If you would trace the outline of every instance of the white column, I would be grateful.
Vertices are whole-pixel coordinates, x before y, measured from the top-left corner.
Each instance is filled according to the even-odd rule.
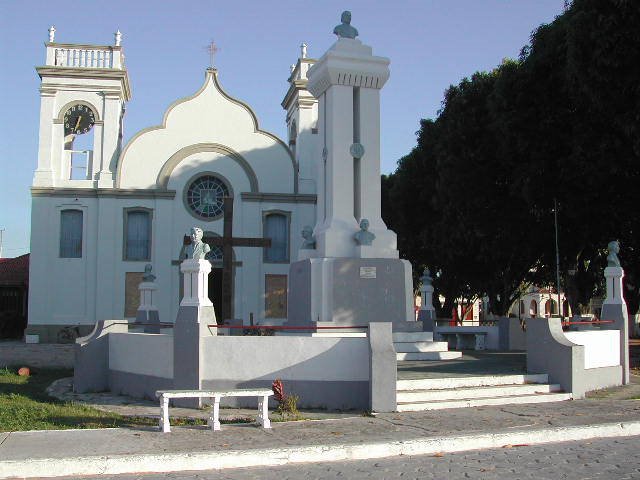
[[[103,107],[102,118],[103,120],[101,140],[101,152],[100,159],[96,159],[99,165],[98,180],[98,188],[104,188],[113,187],[113,170],[117,159],[115,154],[118,147],[119,125],[121,102],[120,93],[109,93],[103,92]]]
[[[182,306],[211,306],[213,305],[208,296],[208,275],[211,270],[211,265],[209,261],[205,260],[186,259],[181,263],[180,270],[183,274],[184,282],[184,296],[180,304]]]
[[[380,91],[389,77],[388,58],[373,56],[371,48],[354,39],[340,38],[309,71],[308,89],[319,101],[319,142],[326,150],[326,165],[321,158],[318,167],[318,209],[319,215],[314,233],[317,239],[317,257],[382,258],[398,258],[396,235],[386,227],[381,217],[380,140]],[[369,220],[371,233],[376,237],[371,246],[358,249],[353,236],[359,231],[359,221],[365,218]],[[364,149],[364,155],[358,160],[359,166],[354,173],[354,159],[351,148],[354,143],[360,143]]]
[[[48,90],[41,90],[41,97],[40,118],[39,135],[38,165],[33,177],[33,186],[40,187],[50,187],[54,185],[54,177],[52,165],[53,131],[54,126],[52,123],[54,118],[55,96],[55,92]]]
[[[606,280],[606,298],[603,304],[618,305],[626,303],[622,294],[622,280],[624,276],[623,268],[619,267],[606,267],[604,273]]]
[[[318,202],[323,204],[323,211],[317,222],[315,231],[317,255],[323,257],[354,257],[355,247],[352,237],[358,229],[358,225],[353,215],[353,160],[349,152],[349,148],[353,141],[352,136],[353,114],[352,110],[353,88],[348,86],[336,85],[325,92],[320,99],[320,107],[326,117],[327,129],[322,132],[320,142],[327,152],[326,162],[321,159],[318,170],[318,177],[323,179],[320,183],[323,189],[319,194]]]
[[[157,289],[157,285],[153,282],[143,282],[139,284],[140,300],[140,304],[138,310],[148,311],[151,310],[157,310],[155,303],[155,293]]]

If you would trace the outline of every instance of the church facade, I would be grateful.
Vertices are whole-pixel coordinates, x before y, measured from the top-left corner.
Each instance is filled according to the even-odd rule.
[[[270,247],[232,246],[231,278],[224,279],[232,295],[226,319],[221,316],[223,247],[213,246],[207,257],[212,265],[208,293],[215,305],[218,322],[281,324],[286,320],[289,264],[297,259],[303,226],[316,224],[317,101],[306,89],[306,72],[312,63],[303,44],[297,64],[291,68],[288,90],[281,104],[286,112],[288,138],[286,142],[260,128],[256,115],[247,104],[228,95],[221,86],[216,69],[206,69],[203,85],[197,92],[170,105],[158,125],[141,130],[123,145],[123,117],[131,92],[118,32],[112,46],[55,43],[54,30],[50,32],[45,65],[36,69],[42,81],[38,162],[32,185],[32,219],[28,334],[39,335],[42,342],[68,341],[91,330],[98,319],[134,319],[139,302],[138,286],[147,265],[151,263],[158,288],[155,302],[162,322],[174,322],[183,290],[179,266],[184,237],[194,225],[204,230],[204,240],[222,237],[218,244],[244,238],[270,239]],[[224,233],[224,197],[233,198],[232,232]]]

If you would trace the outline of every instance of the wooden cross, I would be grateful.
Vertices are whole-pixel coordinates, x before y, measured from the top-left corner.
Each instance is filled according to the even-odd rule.
[[[209,238],[208,241],[211,246],[218,246],[223,248],[223,267],[222,290],[222,302],[221,323],[231,318],[232,286],[232,269],[233,265],[232,260],[232,247],[271,247],[271,239],[267,238],[245,238],[233,237],[233,197],[224,197],[224,212],[223,237],[217,237]]]

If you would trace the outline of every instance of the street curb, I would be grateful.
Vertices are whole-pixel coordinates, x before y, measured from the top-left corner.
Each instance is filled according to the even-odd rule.
[[[271,466],[299,463],[372,459],[403,455],[420,455],[517,446],[533,445],[557,442],[640,435],[640,421],[551,428],[527,431],[526,430],[446,437],[421,438],[407,441],[384,442],[352,445],[346,444],[294,447],[253,450],[223,451],[170,454],[150,454],[78,457],[58,459],[54,458],[16,461],[0,461],[0,478],[20,477],[24,478],[87,475],[139,473],[157,473],[183,471],[215,470],[244,467]]]

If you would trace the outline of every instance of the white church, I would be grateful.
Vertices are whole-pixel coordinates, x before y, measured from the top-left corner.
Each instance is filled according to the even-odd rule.
[[[68,341],[88,333],[99,319],[135,319],[139,301],[138,288],[146,265],[151,264],[159,292],[154,301],[162,322],[174,322],[183,290],[179,268],[183,240],[193,225],[202,228],[207,244],[220,237],[208,256],[212,266],[208,295],[213,300],[219,323],[226,320],[243,323],[281,324],[286,320],[289,262],[296,261],[303,227],[316,225],[318,136],[318,101],[307,89],[307,71],[316,61],[307,57],[305,44],[289,78],[289,86],[283,100],[289,138],[285,141],[261,129],[257,117],[247,104],[226,94],[215,69],[207,68],[201,89],[169,106],[158,124],[142,130],[123,145],[123,116],[132,94],[119,31],[112,46],[56,43],[54,27],[49,30],[45,65],[36,68],[41,80],[41,100],[38,160],[32,184],[31,254],[28,334],[37,335],[40,342]],[[231,246],[228,311],[223,313],[222,240]],[[232,232],[224,233],[224,197],[232,197]],[[270,239],[270,247],[260,246],[260,239]]]

